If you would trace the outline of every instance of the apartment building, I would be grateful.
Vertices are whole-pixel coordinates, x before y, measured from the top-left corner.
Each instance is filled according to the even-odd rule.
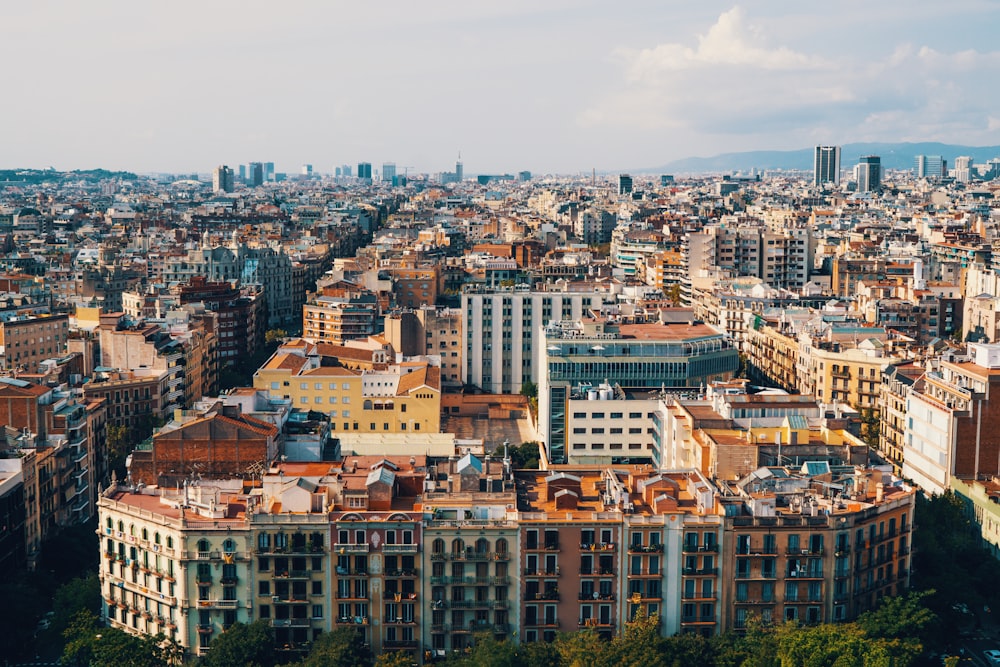
[[[460,309],[424,307],[416,309],[390,313],[385,316],[384,335],[392,348],[405,356],[432,355],[440,356],[442,384],[444,388],[460,388],[462,384],[464,341],[463,334],[465,327]]]
[[[356,431],[364,433],[395,433],[408,432],[437,433],[440,429],[440,369],[422,361],[403,362],[374,370],[353,370],[339,366],[324,365],[321,346],[293,343],[281,347],[254,375],[254,388],[269,391],[272,396],[291,400],[293,406],[322,412],[328,415],[335,431]]]
[[[49,358],[63,355],[65,351],[69,325],[69,315],[47,315],[29,316],[0,317],[0,369],[12,369],[34,373],[41,362]]]
[[[462,382],[477,386],[489,393],[518,393],[526,380],[536,382],[541,374],[536,355],[542,346],[541,329],[553,321],[581,319],[593,311],[600,312],[605,303],[614,303],[615,295],[611,285],[601,289],[591,283],[578,284],[561,282],[548,291],[536,291],[524,286],[490,289],[471,285],[462,294],[462,310],[465,322]]]
[[[907,395],[902,468],[904,476],[915,481],[926,493],[943,493],[955,478],[975,480],[1000,473],[1000,417],[996,401],[990,400],[993,389],[1000,381],[1000,344],[970,344],[966,355],[941,359],[937,369],[928,371],[916,381]]]
[[[347,340],[367,337],[375,333],[375,323],[379,308],[375,294],[371,293],[357,293],[347,296],[319,296],[305,304],[302,309],[302,324],[303,338],[312,342],[329,342],[342,345]]]
[[[852,467],[833,467],[823,462],[810,462],[798,470],[786,468],[762,468],[736,482],[728,483],[730,493],[722,499],[726,505],[738,504],[739,512],[726,514],[721,566],[728,575],[723,578],[725,607],[723,626],[736,632],[744,629],[751,614],[767,623],[789,621],[810,624],[848,621],[877,606],[883,596],[902,594],[909,586],[915,490],[900,484],[886,472]]]

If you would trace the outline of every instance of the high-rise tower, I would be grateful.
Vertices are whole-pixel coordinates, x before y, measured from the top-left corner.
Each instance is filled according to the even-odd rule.
[[[874,192],[881,189],[881,165],[879,156],[870,155],[860,157],[858,168],[858,192]]]
[[[838,186],[840,182],[841,160],[841,146],[815,146],[814,171],[814,184],[819,185],[826,183],[832,183]]]

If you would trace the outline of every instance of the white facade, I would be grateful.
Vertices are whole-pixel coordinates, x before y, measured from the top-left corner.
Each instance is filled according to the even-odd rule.
[[[653,447],[653,422],[652,415],[660,403],[659,399],[640,399],[630,400],[600,398],[600,387],[589,392],[598,396],[568,400],[567,415],[567,458],[569,464],[612,464],[629,457],[648,458]]]
[[[577,320],[588,315],[591,309],[600,309],[605,302],[614,302],[614,295],[607,292],[542,292],[515,289],[462,293],[462,308],[466,324],[462,381],[493,393],[518,393],[525,381],[538,382],[538,349],[545,343],[540,329],[553,320]]]
[[[957,425],[951,409],[919,393],[911,392],[906,401],[906,421],[904,433],[903,465],[902,469],[903,477],[914,480],[927,494],[944,492],[949,486],[953,462],[953,445],[957,431]]]

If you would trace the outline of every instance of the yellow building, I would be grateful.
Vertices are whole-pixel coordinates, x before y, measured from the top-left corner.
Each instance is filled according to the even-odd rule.
[[[383,370],[354,370],[338,366],[325,366],[317,346],[295,344],[281,347],[254,375],[254,388],[269,391],[272,396],[289,399],[295,407],[326,413],[331,419],[334,431],[350,431],[378,433],[423,432],[438,433],[440,429],[441,390],[440,369],[422,361],[389,365]]]

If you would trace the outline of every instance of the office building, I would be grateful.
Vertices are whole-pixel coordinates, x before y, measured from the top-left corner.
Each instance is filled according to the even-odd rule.
[[[868,156],[862,156],[857,166],[857,190],[862,193],[873,192],[878,192],[881,188],[881,165],[879,156],[870,155]]]
[[[815,146],[814,169],[814,185],[822,185],[828,183],[839,185],[840,181],[841,161],[841,146]]]
[[[955,180],[959,182],[966,183],[973,179],[973,158],[968,156],[955,157]]]
[[[372,178],[372,170],[371,163],[365,162],[360,162],[357,166],[357,178],[366,182],[371,182]]]
[[[213,192],[220,193],[220,192],[227,193],[233,192],[234,188],[234,176],[233,172],[228,166],[220,165],[213,170]]]
[[[313,164],[303,164],[301,168],[301,176],[311,177],[313,173]]]
[[[730,340],[718,329],[694,320],[692,311],[685,309],[669,309],[660,312],[659,319],[633,319],[627,322],[612,318],[579,318],[553,322],[546,327],[537,346],[540,357],[537,371],[539,412],[538,431],[551,461],[558,463],[573,462],[575,453],[584,456],[604,454],[606,444],[573,439],[569,422],[574,399],[589,399],[596,387],[605,384],[624,392],[663,389],[695,395],[711,381],[731,379],[739,364],[738,353]],[[621,450],[616,456],[651,458],[653,443],[634,436]],[[615,393],[596,396],[607,399],[608,411],[620,409],[624,414],[626,403],[614,400]],[[591,413],[590,419],[604,419]]]
[[[262,185],[264,181],[264,168],[262,163],[258,162],[253,162],[248,165],[248,184],[254,187]]]
[[[490,288],[470,285],[462,294],[462,309],[466,322],[480,324],[467,327],[465,332],[463,382],[477,386],[490,393],[518,393],[525,381],[537,382],[538,372],[536,357],[542,338],[541,329],[550,322],[566,319],[581,319],[593,310],[600,311],[605,303],[613,303],[616,297],[609,291],[599,291],[592,285],[581,285],[580,291],[535,291],[526,286]]]
[[[926,178],[932,180],[936,180],[947,176],[947,162],[941,155],[918,155],[915,159],[915,173],[917,178]]]
[[[458,182],[462,182],[464,178],[464,166],[461,160],[457,160],[455,168],[455,180]]]
[[[382,168],[381,179],[382,182],[392,185],[398,185],[396,169],[395,163],[389,162],[383,164]]]
[[[631,194],[633,190],[633,180],[631,176],[627,174],[621,174],[618,176],[617,187],[617,191],[619,195],[624,195]]]

